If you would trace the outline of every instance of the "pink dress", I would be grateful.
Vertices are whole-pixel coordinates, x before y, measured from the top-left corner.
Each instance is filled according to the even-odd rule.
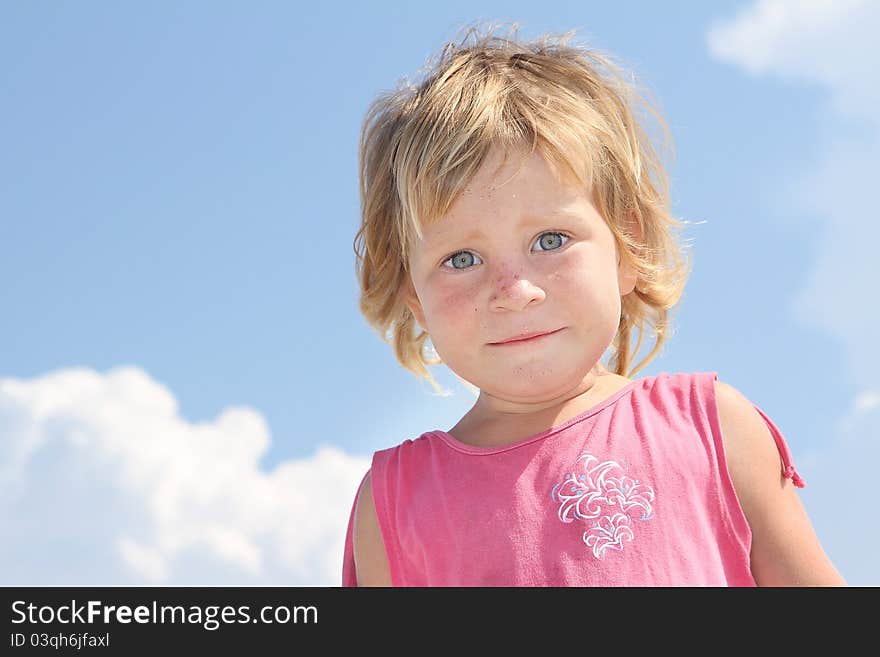
[[[716,372],[663,374],[637,379],[596,406],[549,430],[500,448],[480,448],[467,445],[438,429],[373,454],[371,485],[393,586],[755,586],[748,563],[752,535],[730,479],[724,455],[714,388]],[[757,406],[780,452],[782,474],[803,488],[782,433]],[[342,573],[342,586],[357,586],[352,537],[356,499],[349,517]]]

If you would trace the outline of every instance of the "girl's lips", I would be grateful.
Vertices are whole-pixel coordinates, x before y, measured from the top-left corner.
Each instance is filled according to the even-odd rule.
[[[503,347],[529,344],[550,336],[564,329],[557,329],[557,330],[528,338],[499,343],[489,343],[489,346],[494,346]]]

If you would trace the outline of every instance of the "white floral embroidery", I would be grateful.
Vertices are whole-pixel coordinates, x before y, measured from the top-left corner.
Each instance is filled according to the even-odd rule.
[[[583,539],[587,546],[591,547],[595,557],[602,558],[604,550],[608,548],[623,550],[623,540],[632,541],[633,533],[630,527],[630,518],[622,513],[617,513],[610,517],[605,516],[596,524],[592,530],[584,532]]]
[[[592,521],[583,535],[583,541],[591,549],[595,557],[601,559],[606,549],[623,550],[623,540],[633,541],[634,535],[631,525],[633,517],[629,510],[634,510],[636,520],[647,521],[654,517],[652,504],[655,497],[653,489],[623,474],[616,477],[610,476],[613,470],[623,470],[614,460],[601,462],[590,453],[582,453],[576,463],[584,462],[583,472],[578,474],[569,473],[564,476],[564,480],[553,487],[551,494],[553,501],[560,504],[558,518],[567,524],[576,520]]]

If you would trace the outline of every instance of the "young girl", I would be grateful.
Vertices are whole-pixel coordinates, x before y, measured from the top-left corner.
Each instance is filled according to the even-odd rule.
[[[550,36],[529,43],[469,30],[460,44],[449,43],[423,82],[379,97],[368,112],[360,145],[362,225],[355,240],[363,315],[393,347],[400,364],[436,385],[426,366],[441,362],[480,391],[472,409],[449,431],[435,430],[374,454],[352,507],[345,545],[343,586],[522,586],[833,585],[845,584],[820,545],[794,487],[803,487],[781,432],[761,410],[713,372],[666,374],[630,379],[655,356],[666,338],[670,311],[680,299],[690,267],[672,233],[681,222],[670,216],[666,174],[633,112],[638,101],[663,121],[608,57]],[[647,358],[631,368],[649,323],[657,341]],[[608,369],[599,360],[609,347],[614,352]],[[424,354],[428,336],[438,357]],[[635,327],[641,336],[633,350],[630,343]]]

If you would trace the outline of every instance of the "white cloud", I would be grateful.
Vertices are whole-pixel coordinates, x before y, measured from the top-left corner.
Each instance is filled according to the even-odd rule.
[[[133,572],[139,575],[146,581],[151,583],[158,582],[165,582],[170,578],[166,561],[160,551],[141,544],[134,540],[123,536],[117,542],[120,558]]]
[[[5,584],[220,584],[339,585],[345,530],[356,487],[369,465],[369,459],[350,456],[332,446],[321,446],[311,458],[281,463],[271,473],[260,470],[259,460],[270,444],[269,429],[260,413],[245,407],[226,408],[213,422],[191,423],[180,417],[176,400],[168,390],[137,368],[121,367],[102,374],[86,369],[67,369],[30,380],[0,379],[0,522],[11,530],[0,548],[0,580]]]
[[[851,379],[862,391],[854,398],[850,412],[838,421],[838,435],[830,438],[827,448],[807,454],[800,463],[809,485],[802,494],[825,547],[850,583],[880,585],[880,569],[874,557],[878,548],[871,469],[880,457],[880,419],[876,373],[880,368],[880,349],[873,337],[880,322],[880,310],[876,305],[877,251],[880,235],[872,193],[880,163],[880,90],[876,68],[880,50],[876,36],[880,26],[880,4],[858,0],[760,0],[741,11],[736,17],[713,24],[707,34],[708,49],[714,56],[751,74],[814,82],[828,101],[823,122],[807,137],[823,146],[820,162],[780,176],[779,205],[819,220],[815,239],[816,259],[790,309],[803,325],[822,329],[840,341],[846,353]]]
[[[753,75],[771,75],[820,83],[829,90],[829,97],[835,109],[843,115],[877,121],[880,102],[880,87],[877,83],[876,65],[877,57],[876,31],[880,18],[880,4],[866,0],[762,0],[744,8],[734,19],[720,21],[711,26],[706,36],[710,52],[720,60],[734,63]]]

